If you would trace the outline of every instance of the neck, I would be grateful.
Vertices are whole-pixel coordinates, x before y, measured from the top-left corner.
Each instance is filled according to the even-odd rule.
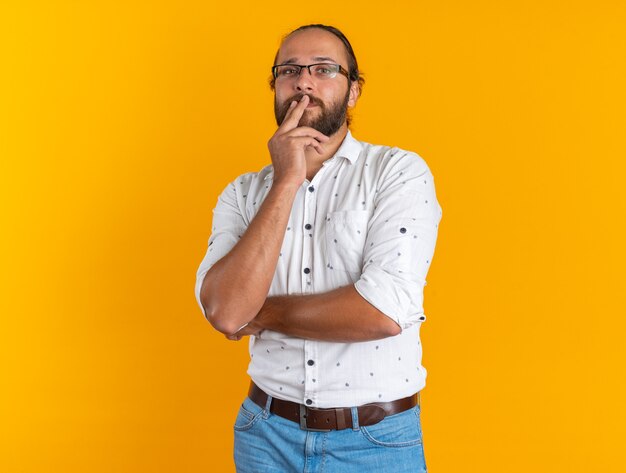
[[[322,163],[334,155],[347,135],[348,127],[345,122],[336,133],[331,136],[329,141],[323,144],[324,154],[320,154],[313,148],[309,147],[305,149],[305,154],[307,165],[307,169],[311,169],[318,170],[322,165]]]

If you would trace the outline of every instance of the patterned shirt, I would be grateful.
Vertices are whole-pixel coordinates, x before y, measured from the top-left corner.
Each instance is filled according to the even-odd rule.
[[[297,191],[268,296],[316,294],[352,284],[360,295],[384,314],[398,323],[402,330],[399,335],[372,341],[347,343],[307,340],[268,330],[249,338],[250,361],[247,373],[259,387],[272,396],[319,408],[356,406],[375,401],[385,402],[409,396],[425,387],[427,371],[421,364],[422,354],[420,327],[426,319],[423,309],[423,291],[428,270],[432,262],[442,210],[436,198],[433,176],[426,162],[417,154],[394,147],[375,145],[356,140],[349,131],[333,157],[325,161],[311,181],[305,180]],[[272,185],[273,169],[271,164],[258,171],[242,174],[223,189],[213,211],[213,221],[206,254],[198,269],[195,290],[196,299],[204,314],[200,298],[200,288],[206,272],[236,244],[254,217]]]

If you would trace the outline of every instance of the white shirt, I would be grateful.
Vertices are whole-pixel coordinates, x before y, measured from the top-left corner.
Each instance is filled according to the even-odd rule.
[[[427,370],[421,365],[422,351],[419,333],[421,325],[426,319],[423,309],[423,290],[427,273],[432,261],[442,210],[436,198],[433,176],[426,162],[417,154],[394,147],[374,145],[356,140],[349,131],[334,157],[326,160],[310,182],[305,180],[296,195],[268,296],[323,293],[352,283],[362,297],[400,325],[402,332],[396,336],[365,342],[344,343],[307,340],[268,330],[249,338],[250,359],[248,374],[259,387],[272,396],[319,408],[356,406],[371,402],[396,400],[420,391],[425,385]],[[242,174],[223,189],[213,213],[212,233],[208,241],[208,250],[197,272],[195,295],[201,310],[200,289],[205,273],[234,247],[254,217],[272,185],[273,169],[271,164],[258,171]]]

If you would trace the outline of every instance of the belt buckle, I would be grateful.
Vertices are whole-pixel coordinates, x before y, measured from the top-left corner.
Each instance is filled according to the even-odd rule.
[[[321,429],[309,428],[307,425],[307,419],[306,414],[307,408],[305,405],[301,404],[299,406],[299,412],[300,428],[303,430],[321,432],[329,432],[333,429]]]

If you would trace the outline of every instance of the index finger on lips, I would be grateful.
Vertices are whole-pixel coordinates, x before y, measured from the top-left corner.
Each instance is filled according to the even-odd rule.
[[[304,95],[294,108],[293,105],[286,115],[283,122],[279,128],[284,131],[288,131],[292,129],[297,127],[300,120],[310,100],[308,95]]]

